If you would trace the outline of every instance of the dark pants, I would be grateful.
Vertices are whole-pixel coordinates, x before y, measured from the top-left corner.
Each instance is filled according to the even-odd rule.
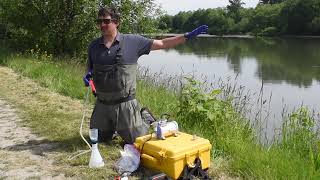
[[[136,99],[129,101],[114,105],[106,105],[100,102],[101,101],[96,101],[95,107],[91,117],[90,124],[90,128],[95,128],[99,130],[99,141],[103,141],[107,142],[112,140],[112,136],[116,130],[118,133],[126,143],[130,144],[134,143],[136,137],[142,136],[148,134],[149,125],[142,120],[140,113],[140,108]]]

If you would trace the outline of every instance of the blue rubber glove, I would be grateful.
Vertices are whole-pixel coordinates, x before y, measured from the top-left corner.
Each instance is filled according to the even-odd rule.
[[[84,83],[87,88],[89,85],[90,78],[92,78],[92,73],[90,70],[83,78]]]
[[[190,32],[185,33],[184,37],[187,39],[188,39],[198,36],[200,34],[204,34],[208,33],[208,26],[206,25],[202,25],[198,27],[197,28]]]

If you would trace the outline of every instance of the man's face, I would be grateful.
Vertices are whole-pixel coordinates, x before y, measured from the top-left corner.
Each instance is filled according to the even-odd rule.
[[[97,26],[100,28],[102,35],[110,35],[115,31],[117,31],[118,22],[117,22],[113,19],[110,18],[112,17],[108,15],[106,16],[102,16],[98,17],[97,22]]]

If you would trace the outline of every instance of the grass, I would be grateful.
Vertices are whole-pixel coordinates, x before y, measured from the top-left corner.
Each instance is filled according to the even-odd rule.
[[[106,167],[102,169],[88,169],[89,155],[81,156],[72,160],[68,160],[68,157],[80,150],[87,149],[85,143],[81,140],[78,132],[83,108],[83,100],[86,89],[83,85],[82,79],[83,69],[80,65],[61,62],[53,62],[42,59],[35,59],[29,56],[5,56],[1,54],[1,65],[5,65],[19,73],[16,76],[10,69],[0,68],[0,75],[7,78],[0,88],[0,93],[2,97],[11,102],[24,112],[22,115],[26,121],[26,125],[32,128],[36,134],[46,138],[45,143],[60,145],[54,150],[60,154],[56,159],[59,166],[64,167],[60,169],[68,176],[89,179],[112,179],[118,174],[113,170],[113,166],[120,155],[121,144],[121,140],[116,140],[110,145],[100,145],[100,151],[105,159]],[[156,108],[156,104],[165,99],[162,96],[157,98],[147,98],[143,104],[153,104]],[[86,122],[91,114],[94,100],[90,95],[90,102],[87,106],[87,111]],[[157,92],[167,98],[168,103],[173,96],[172,92],[165,95],[165,89],[161,87]],[[140,96],[153,94],[152,86],[140,92]],[[143,177],[142,171],[138,171],[130,178],[137,179]],[[163,103],[161,111],[169,112],[171,107]],[[88,136],[86,129],[88,129],[88,123],[85,122],[84,132],[85,136]],[[139,87],[143,84],[139,82]],[[32,81],[26,77],[32,78]]]
[[[255,121],[246,119],[241,111],[234,107],[243,107],[244,102],[238,99],[237,102],[242,104],[234,105],[235,97],[231,94],[225,94],[229,87],[207,93],[202,90],[198,82],[190,79],[179,95],[167,89],[166,83],[172,81],[147,74],[140,76],[137,87],[138,99],[143,106],[148,106],[158,117],[163,113],[169,113],[176,119],[185,131],[203,136],[209,139],[213,145],[213,167],[210,173],[216,176],[225,174],[244,179],[315,179],[320,178],[319,166],[320,162],[318,131],[315,129],[316,125],[314,117],[308,110],[303,108],[284,117],[284,123],[281,135],[268,145],[259,144],[259,132],[255,132],[250,122]],[[11,68],[23,76],[10,80],[11,84],[7,84],[7,87],[3,87],[1,92],[18,105],[26,112],[29,125],[39,134],[46,137],[49,141],[63,143],[62,151],[67,153],[58,158],[60,163],[69,164],[73,167],[68,169],[67,175],[72,176],[77,175],[92,178],[106,178],[116,174],[112,170],[112,164],[119,156],[117,152],[118,143],[102,148],[102,152],[111,162],[102,170],[91,170],[87,168],[88,157],[83,156],[73,161],[66,161],[65,157],[77,150],[84,149],[85,145],[81,141],[77,132],[83,106],[80,100],[82,100],[86,89],[83,87],[81,78],[85,69],[82,65],[75,63],[67,63],[63,61],[56,62],[43,58],[36,58],[32,56],[15,56],[3,56],[0,63]],[[29,77],[41,85],[41,88],[32,82],[21,83],[20,79],[24,80],[24,76]],[[12,88],[12,92],[3,90]],[[93,103],[93,97],[89,102]],[[13,94],[18,92],[19,96]]]

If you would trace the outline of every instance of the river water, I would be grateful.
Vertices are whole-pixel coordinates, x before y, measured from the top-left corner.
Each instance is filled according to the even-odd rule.
[[[267,105],[264,105],[268,115],[264,115],[265,127],[268,132],[268,136],[272,136],[275,130],[281,126],[282,117],[282,112],[284,109],[289,112],[301,106],[302,104],[317,112],[320,112],[320,39],[294,38],[279,38],[267,39],[245,38],[199,38],[190,41],[173,49],[153,51],[147,56],[142,56],[139,61],[139,65],[149,68],[153,73],[157,73],[161,72],[170,75],[193,74],[196,78],[201,79],[205,78],[208,82],[215,82],[220,78],[223,80],[233,79],[239,85],[243,86],[252,93],[252,101],[256,101],[263,83],[263,101],[267,100]],[[258,108],[258,105],[252,108]],[[271,96],[271,101],[268,100]]]

